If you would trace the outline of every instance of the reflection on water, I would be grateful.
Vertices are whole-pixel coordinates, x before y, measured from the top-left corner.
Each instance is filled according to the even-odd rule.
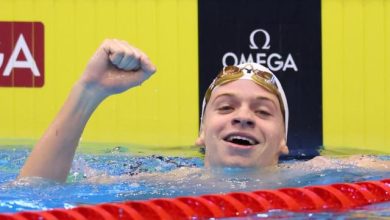
[[[104,154],[77,154],[71,171],[66,184],[60,184],[36,178],[14,182],[18,172],[30,151],[25,149],[5,149],[0,151],[0,212],[14,212],[24,210],[40,210],[61,207],[69,208],[82,204],[93,204],[107,202],[130,200],[142,200],[151,198],[206,194],[213,193],[223,193],[235,191],[252,191],[262,189],[272,189],[284,187],[294,187],[327,184],[338,182],[351,182],[382,179],[390,177],[390,171],[383,169],[367,169],[358,167],[362,161],[369,161],[382,159],[390,160],[389,156],[363,158],[363,160],[358,157],[353,160],[318,158],[311,161],[287,161],[276,167],[258,170],[230,168],[209,170],[203,168],[203,160],[197,157],[181,158],[155,155],[143,156],[135,155],[121,149],[115,149]],[[390,203],[385,203],[364,207],[356,210],[340,213],[294,213],[273,210],[269,212],[251,216],[251,219],[272,218],[305,218],[309,217],[328,218],[339,217],[345,215],[349,218],[371,217],[390,216]]]

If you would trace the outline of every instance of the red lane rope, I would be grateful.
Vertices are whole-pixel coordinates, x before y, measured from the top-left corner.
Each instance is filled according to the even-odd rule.
[[[103,220],[110,220],[127,219],[134,220],[153,219],[170,220],[215,218],[224,217],[245,216],[256,213],[266,212],[272,209],[281,209],[291,211],[338,211],[375,203],[390,201],[390,179],[384,179],[379,181],[368,181],[353,183],[339,183],[327,185],[322,185],[291,188],[283,188],[275,190],[262,190],[250,192],[235,192],[224,194],[211,194],[199,196],[193,196],[173,198],[154,199],[146,201],[130,201],[119,203],[107,203],[96,205],[90,205],[82,206],[70,209],[55,209],[47,211],[27,211],[14,214],[0,214],[0,219],[9,220],[82,220],[86,219]]]

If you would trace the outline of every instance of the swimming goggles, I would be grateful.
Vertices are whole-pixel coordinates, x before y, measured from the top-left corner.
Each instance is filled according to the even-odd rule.
[[[225,66],[219,73],[213,81],[206,91],[205,96],[203,100],[201,120],[202,122],[205,109],[210,98],[213,90],[217,87],[239,79],[245,79],[250,80],[262,87],[273,94],[277,96],[281,109],[282,114],[284,119],[285,127],[286,139],[287,137],[288,119],[288,109],[286,97],[282,87],[279,81],[276,76],[272,73],[268,69],[261,65],[256,63],[246,63],[238,66]]]

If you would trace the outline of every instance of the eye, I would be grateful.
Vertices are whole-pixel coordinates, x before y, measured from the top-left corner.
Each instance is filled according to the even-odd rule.
[[[269,111],[265,110],[258,110],[257,109],[256,114],[261,116],[264,117],[268,117],[272,115]]]
[[[233,111],[234,109],[232,106],[228,105],[224,105],[217,108],[217,110],[221,113],[229,113]]]

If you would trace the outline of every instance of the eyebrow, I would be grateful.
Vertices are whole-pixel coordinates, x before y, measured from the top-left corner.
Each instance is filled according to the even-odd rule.
[[[274,100],[268,97],[264,96],[258,96],[254,99],[262,101],[271,102],[277,110],[277,105]],[[222,97],[238,97],[233,93],[224,93],[217,95],[214,99],[210,104],[212,104],[217,100]]]
[[[223,93],[218,95],[213,99],[215,100],[211,100],[213,101],[209,103],[212,104],[218,99],[222,97],[226,97],[224,96],[231,97],[235,97],[237,96],[232,93]]]
[[[268,98],[270,97],[258,96],[260,97],[256,97],[256,100],[266,101],[267,102],[271,102],[274,106],[277,110],[278,108],[276,107],[278,107],[277,103],[272,99]]]

